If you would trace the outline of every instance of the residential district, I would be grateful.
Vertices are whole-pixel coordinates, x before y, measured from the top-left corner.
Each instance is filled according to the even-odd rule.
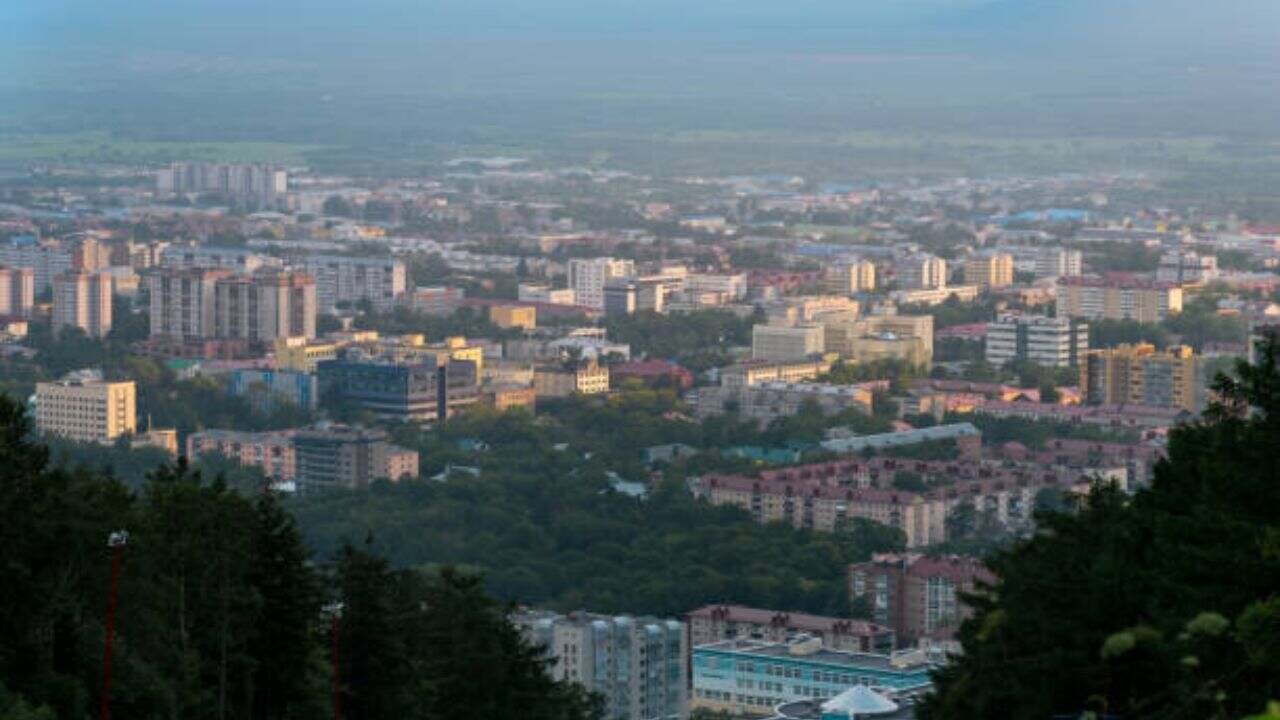
[[[1212,377],[1250,354],[1253,340],[1280,324],[1280,228],[1254,226],[1211,208],[1154,207],[1143,176],[1093,175],[820,185],[798,177],[651,177],[581,168],[545,168],[517,159],[469,159],[430,181],[321,176],[304,168],[196,163],[96,171],[41,168],[29,184],[0,195],[0,305],[4,390],[27,399],[38,432],[72,458],[100,452],[161,454],[243,470],[266,490],[293,496],[364,491],[381,482],[466,484],[494,470],[482,460],[497,440],[447,434],[476,417],[544,418],[573,412],[592,425],[616,402],[654,392],[670,400],[654,417],[667,441],[640,447],[619,431],[605,489],[644,501],[661,483],[674,479],[709,513],[727,505],[751,521],[834,535],[862,522],[895,531],[897,548],[846,566],[838,579],[849,616],[828,618],[785,607],[747,607],[731,596],[670,618],[524,607],[513,620],[555,660],[551,672],[602,694],[609,718],[673,720],[693,714],[788,718],[908,717],[935,670],[961,650],[953,638],[970,590],[991,578],[981,554],[1034,530],[1036,510],[1070,504],[1101,481],[1131,492],[1148,484],[1171,427],[1195,419],[1211,398]],[[729,446],[696,429],[727,419],[752,429],[746,441]]]

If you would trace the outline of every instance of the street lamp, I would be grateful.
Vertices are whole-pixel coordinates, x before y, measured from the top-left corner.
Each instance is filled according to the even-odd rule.
[[[123,552],[128,542],[129,536],[128,531],[120,530],[110,533],[106,544],[111,551],[111,565],[110,584],[105,623],[105,645],[103,665],[103,684],[100,702],[100,720],[110,720],[110,691],[116,608],[117,602],[119,569]]]

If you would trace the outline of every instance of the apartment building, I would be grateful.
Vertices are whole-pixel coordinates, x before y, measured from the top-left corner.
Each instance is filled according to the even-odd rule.
[[[279,268],[283,267],[283,261],[276,257],[265,255],[243,247],[234,247],[198,244],[171,244],[160,250],[159,264],[162,269],[221,268],[240,274],[250,274],[264,268],[274,267]]]
[[[758,324],[753,327],[752,342],[752,357],[759,360],[788,361],[806,359],[824,353],[824,328],[820,325],[801,325],[795,326]]]
[[[136,387],[133,381],[112,382],[97,380],[67,380],[57,382],[37,383],[35,396],[36,408],[35,417],[37,430],[44,434],[82,442],[113,443],[118,437],[136,434]]]
[[[524,611],[513,615],[512,620],[530,642],[545,649],[546,655],[555,662],[547,669],[555,680],[573,682],[601,696],[604,702],[604,716],[610,720],[684,720],[688,711],[688,651],[684,626],[680,621],[650,617],[612,616],[576,612],[565,615],[542,611]]]
[[[823,277],[823,288],[825,292],[841,295],[847,295],[862,292],[870,292],[876,289],[876,269],[874,263],[868,260],[856,260],[838,264],[825,270]]]
[[[517,328],[524,330],[534,330],[537,325],[537,317],[536,308],[531,306],[511,305],[494,305],[489,308],[489,319],[492,324],[500,328],[507,329]]]
[[[53,277],[53,307],[52,324],[55,331],[72,326],[81,329],[90,337],[101,338],[108,334],[112,326],[112,281],[109,274],[98,272],[78,272],[72,271]]]
[[[1057,315],[1074,318],[1096,319],[1131,320],[1143,323],[1156,323],[1165,319],[1169,314],[1182,312],[1183,289],[1175,284],[1144,281],[1127,277],[1089,277],[1064,278],[1059,281],[1057,304]]]
[[[1205,402],[1203,367],[1200,359],[1189,346],[1176,346],[1158,353],[1152,345],[1143,343],[1136,345],[1121,345],[1115,348],[1088,352],[1081,366],[1080,386],[1086,402],[1096,405],[1134,404],[1152,406],[1178,407],[1194,413],[1202,409]]]
[[[172,341],[218,339],[270,344],[285,338],[314,338],[316,334],[317,294],[315,282],[309,275],[272,268],[261,269],[251,274],[234,274],[230,269],[193,267],[163,270],[150,276],[151,338]]]
[[[379,311],[390,309],[406,292],[407,272],[403,261],[391,258],[357,257],[322,255],[308,255],[293,265],[315,278],[317,302],[320,313],[333,313],[340,304],[353,306],[366,301]]]
[[[899,286],[904,289],[939,289],[944,288],[948,285],[947,264],[943,259],[929,254],[917,253],[900,258],[895,264],[896,273]]]
[[[901,529],[905,535],[907,547],[918,547],[944,541],[946,507],[941,501],[927,499],[920,494],[867,487],[857,487],[820,480],[775,480],[727,475],[708,475],[699,478],[694,487],[695,496],[704,498],[714,505],[732,505],[748,511],[758,523],[786,522],[798,528],[830,533],[850,519],[861,518]]]
[[[568,285],[574,292],[576,304],[597,309],[604,309],[606,283],[611,279],[635,277],[636,271],[635,264],[632,260],[602,257],[588,259],[578,258],[570,259],[568,265]]]
[[[217,280],[214,284],[214,337],[235,340],[242,339],[257,343],[272,344],[278,339],[291,337],[314,338],[316,334],[317,299],[315,281],[307,274],[266,269],[250,275],[238,275]]]
[[[775,382],[794,383],[814,379],[830,371],[832,363],[829,359],[805,359],[792,361],[749,360],[722,368],[720,372],[720,385],[726,388],[738,388],[765,382]]]
[[[986,289],[1005,287],[1013,284],[1013,258],[1011,254],[1000,252],[990,252],[988,253],[978,253],[966,258],[963,269],[964,283]]]
[[[0,316],[17,317],[26,317],[30,315],[34,305],[35,287],[34,271],[30,268],[14,268],[0,266]]]
[[[994,322],[988,323],[985,341],[985,357],[987,362],[997,366],[1016,361],[1022,361],[1048,367],[1076,367],[1088,350],[1088,322],[1067,317],[1049,317],[1041,315],[1021,315],[1006,313],[999,316]]]
[[[860,316],[861,306],[859,302],[848,297],[839,295],[808,295],[781,298],[768,304],[765,308],[768,325],[803,325],[855,320]]]
[[[929,315],[873,315],[851,322],[827,323],[824,328],[824,349],[854,363],[862,363],[891,359],[901,360],[916,366],[927,366],[931,363],[933,354],[933,317]]]
[[[296,478],[296,456],[292,439],[293,431],[257,432],[244,432],[228,430],[211,429],[194,432],[188,435],[186,443],[186,456],[194,461],[203,455],[218,454],[245,467],[257,467],[271,481],[279,483],[295,482]]]
[[[778,643],[785,642],[801,634],[818,638],[826,649],[841,651],[889,654],[896,646],[893,630],[888,627],[865,621],[762,609],[731,605],[706,605],[690,612],[685,617],[689,637],[688,646],[694,647],[727,640],[751,640]]]
[[[703,418],[728,412],[731,402],[741,418],[754,420],[764,427],[777,418],[793,416],[810,405],[828,415],[853,408],[871,415],[873,397],[876,390],[887,388],[888,383],[879,381],[852,385],[835,385],[826,383],[763,381],[748,385],[705,387],[698,390],[694,399],[696,416]]]
[[[597,394],[609,392],[611,384],[610,367],[591,359],[582,361],[559,363],[536,367],[534,373],[533,384],[538,396],[552,398],[580,394]]]
[[[871,610],[872,621],[892,628],[901,644],[914,644],[922,638],[945,638],[953,636],[961,621],[973,613],[963,602],[960,595],[973,591],[978,584],[995,582],[994,575],[975,558],[957,556],[937,557],[913,553],[875,555],[871,561],[852,565],[849,569],[849,591],[852,599],[862,599]]]
[[[1039,248],[1034,263],[1034,273],[1037,278],[1054,277],[1073,277],[1080,276],[1083,271],[1083,255],[1080,250],[1055,247]]]
[[[414,451],[397,447],[387,441],[388,435],[384,430],[334,425],[325,427],[295,431],[292,438],[296,461],[296,482],[299,493],[339,488],[362,488],[379,479],[399,480],[418,476],[418,454]]]

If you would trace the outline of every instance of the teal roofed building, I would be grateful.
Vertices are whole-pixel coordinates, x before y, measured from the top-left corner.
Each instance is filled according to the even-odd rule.
[[[847,708],[839,716],[840,708],[856,706],[863,708],[855,717],[902,717],[898,710],[913,706],[915,697],[931,689],[930,671],[938,667],[922,653],[913,651],[888,655],[827,650],[817,638],[801,636],[790,643],[773,643],[741,639],[727,640],[694,647],[691,654],[692,695],[690,705],[737,715],[788,717],[782,710],[798,704],[809,709],[808,716],[815,720],[846,720],[851,717]],[[848,692],[858,687],[870,692]],[[870,711],[873,705],[880,708],[879,714]],[[874,703],[875,696],[889,704]]]

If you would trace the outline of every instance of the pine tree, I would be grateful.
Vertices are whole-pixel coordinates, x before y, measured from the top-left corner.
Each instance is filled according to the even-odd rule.
[[[253,718],[268,720],[316,716],[315,701],[318,696],[317,657],[321,651],[316,632],[321,602],[319,578],[307,561],[307,553],[293,518],[286,513],[273,494],[266,492],[257,499],[254,512],[248,580],[256,592],[260,602],[247,649],[255,664],[249,688]]]

